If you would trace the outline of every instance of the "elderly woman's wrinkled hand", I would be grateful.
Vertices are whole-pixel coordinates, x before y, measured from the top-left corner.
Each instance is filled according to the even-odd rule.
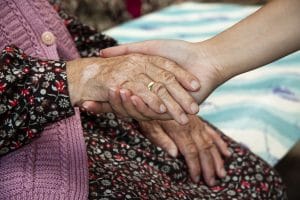
[[[101,50],[100,55],[103,57],[110,57],[130,54],[133,53],[139,53],[143,54],[156,56],[160,56],[173,61],[180,65],[184,69],[196,76],[199,80],[201,85],[201,90],[196,91],[190,94],[195,98],[200,105],[214,89],[224,82],[230,78],[225,76],[227,73],[221,63],[217,62],[215,58],[216,52],[211,52],[211,49],[206,46],[205,42],[201,43],[193,43],[184,41],[176,40],[148,40],[150,41],[139,42],[130,44],[126,44],[105,49]],[[211,46],[213,50],[214,45]]]
[[[224,168],[224,162],[222,158],[222,155],[226,157],[230,156],[230,152],[227,147],[227,145],[222,139],[219,134],[195,115],[189,115],[190,122],[186,125],[179,125],[175,120],[163,121],[154,120],[152,121],[144,121],[140,122],[143,133],[151,142],[160,147],[170,154],[171,156],[176,157],[178,150],[184,157],[188,166],[191,179],[195,182],[199,182],[200,176],[201,174],[203,177],[205,182],[210,186],[215,185],[216,181],[215,177],[225,178],[226,172]]]
[[[195,91],[199,89],[199,83],[197,78],[183,70],[175,63],[166,59],[155,56],[148,56],[137,54],[102,59],[104,58],[87,58],[71,61],[67,63],[67,72],[70,96],[72,104],[80,106],[85,101],[108,102],[109,96],[114,94],[118,88],[129,89],[134,95],[139,96],[156,114],[161,114],[163,119],[173,119],[182,124],[186,124],[188,120],[186,113],[193,114],[198,113],[198,105],[190,95],[187,90],[191,91]],[[157,66],[164,66],[164,69],[159,67]],[[135,116],[130,116],[134,118]]]

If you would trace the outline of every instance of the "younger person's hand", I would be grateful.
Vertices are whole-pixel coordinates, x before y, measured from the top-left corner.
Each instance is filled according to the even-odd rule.
[[[133,53],[139,53],[149,55],[155,55],[160,56],[166,58],[175,62],[184,69],[194,75],[199,79],[201,87],[198,91],[190,93],[197,100],[198,104],[204,101],[211,92],[217,87],[228,79],[228,77],[224,77],[221,68],[220,64],[211,56],[207,56],[208,51],[204,43],[199,45],[199,43],[193,43],[177,40],[154,40],[152,41],[148,41],[122,45],[101,50],[100,55],[103,57],[112,57],[121,55],[125,55]],[[168,69],[163,66],[159,66],[166,69]]]

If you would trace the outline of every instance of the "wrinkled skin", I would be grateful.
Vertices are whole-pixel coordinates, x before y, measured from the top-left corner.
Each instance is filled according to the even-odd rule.
[[[142,130],[142,134],[149,139],[152,143],[161,148],[172,156],[177,157],[179,153],[183,155],[188,166],[191,178],[194,182],[198,182],[201,175],[202,175],[206,183],[211,186],[215,185],[215,177],[223,178],[226,174],[224,167],[223,157],[229,157],[231,153],[229,151],[226,144],[215,130],[214,130],[199,118],[195,115],[189,115],[189,123],[185,125],[181,125],[174,120],[163,120],[141,121],[139,123]],[[109,96],[109,100],[114,106],[114,111],[122,116],[127,115],[137,115],[142,112],[144,117],[151,114],[141,98],[133,95],[130,91],[122,89],[122,92],[117,91]],[[102,111],[101,103],[95,102],[89,102],[89,111]]]
[[[143,134],[153,143],[165,150],[171,155],[176,156],[176,146],[178,150],[184,157],[188,166],[190,175],[192,180],[197,183],[202,175],[206,183],[211,186],[215,185],[215,177],[223,178],[226,176],[226,172],[224,168],[224,163],[222,156],[230,157],[230,153],[227,148],[227,145],[215,131],[195,115],[189,115],[189,123],[186,125],[179,125],[175,120],[165,121],[160,121],[156,120],[152,121],[142,121],[140,124],[143,130]]]
[[[208,56],[207,48],[204,43],[199,47],[196,43],[192,43],[184,41],[176,40],[153,40],[151,41],[140,42],[112,47],[102,50],[100,53],[102,57],[110,57],[130,54],[135,53],[139,53],[147,55],[160,56],[171,60],[175,62],[179,65],[184,69],[196,76],[200,80],[201,89],[195,92],[190,93],[194,98],[200,104],[211,94],[213,90],[226,81],[231,77],[224,77],[223,68],[220,63],[215,60],[213,56]]]
[[[108,103],[109,93],[114,91],[118,88],[130,89],[134,95],[139,96],[147,105],[154,112],[161,115],[152,116],[156,119],[173,119],[182,124],[186,124],[188,120],[186,113],[193,114],[198,113],[198,105],[187,90],[194,91],[199,89],[198,79],[182,69],[175,63],[163,58],[155,56],[148,56],[137,54],[121,56],[110,58],[88,58],[71,61],[67,63],[67,70],[69,89],[72,104],[81,106],[84,101],[91,101],[104,102]],[[111,104],[103,104],[104,111],[111,111]],[[147,87],[152,80],[154,84],[151,92]],[[138,119],[136,116],[129,116]]]

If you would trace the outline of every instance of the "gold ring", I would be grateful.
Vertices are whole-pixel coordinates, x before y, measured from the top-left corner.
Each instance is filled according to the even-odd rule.
[[[147,86],[150,92],[151,90],[152,92],[153,87],[155,82],[151,81]]]

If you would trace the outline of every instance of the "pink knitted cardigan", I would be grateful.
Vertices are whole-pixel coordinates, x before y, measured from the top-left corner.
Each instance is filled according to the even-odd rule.
[[[88,193],[88,171],[86,149],[83,136],[79,113],[76,108],[76,115],[46,127],[40,138],[25,146],[0,158],[0,199],[6,200],[13,199],[45,199],[49,200],[56,199],[87,199]],[[24,50],[27,54],[35,57],[58,60],[60,58],[68,60],[78,58],[79,55],[70,35],[56,12],[46,0],[0,0],[0,49],[9,44],[14,44]],[[49,46],[45,45],[41,42],[41,36],[45,31],[49,31],[53,33],[57,39],[55,44]]]

